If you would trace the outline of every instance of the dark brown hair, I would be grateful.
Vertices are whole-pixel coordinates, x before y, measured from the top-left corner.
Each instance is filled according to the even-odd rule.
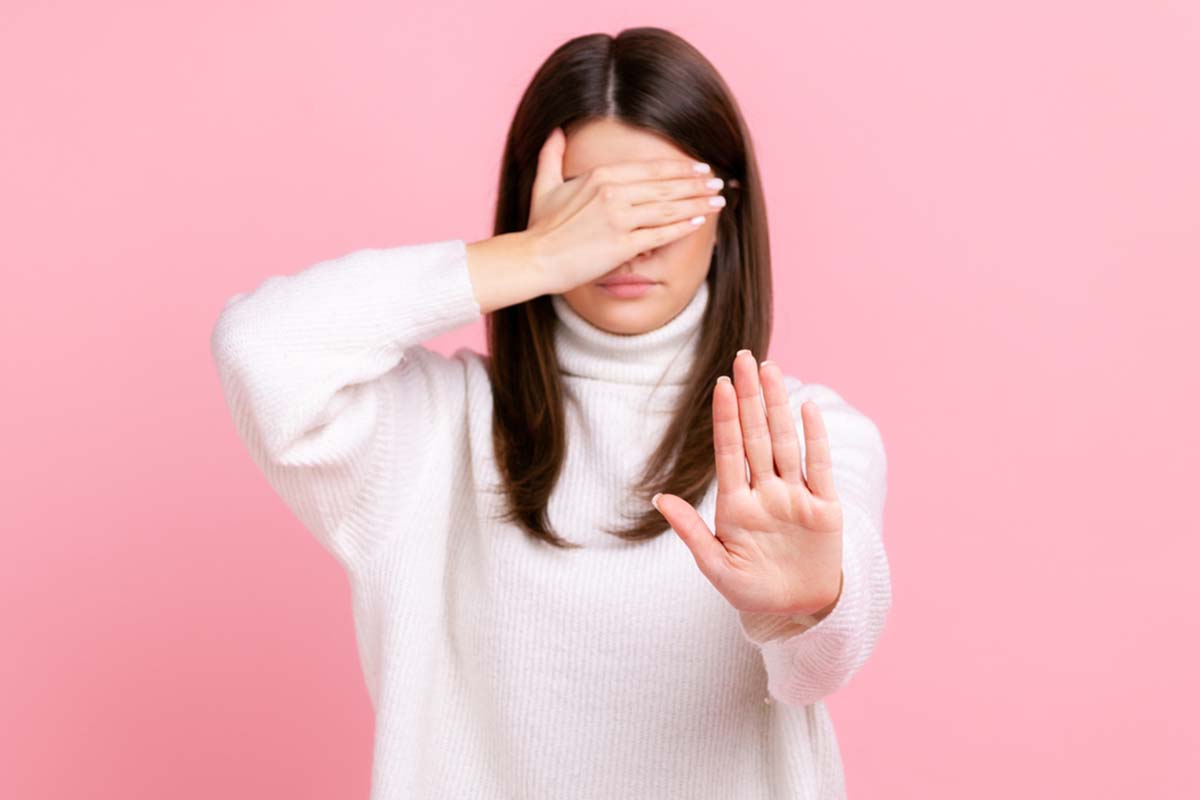
[[[625,29],[616,36],[598,33],[573,38],[556,49],[538,69],[518,105],[508,135],[500,173],[493,235],[525,230],[540,147],[553,129],[607,117],[663,135],[691,157],[711,164],[714,174],[726,180],[727,207],[717,215],[717,240],[707,278],[710,295],[692,373],[659,445],[647,462],[636,490],[647,508],[625,528],[606,532],[629,541],[648,540],[671,529],[649,500],[657,491],[671,492],[698,506],[715,475],[712,433],[712,392],[717,377],[729,373],[737,349],[750,348],[757,358],[767,358],[771,327],[772,287],[765,207],[751,141],[734,98],[716,70],[700,52],[676,34],[655,26]],[[521,527],[533,536],[558,547],[576,547],[552,530],[545,510],[564,463],[567,444],[563,394],[553,337],[556,317],[548,294],[488,313],[486,324],[489,351],[488,368],[493,391],[493,445],[508,507],[504,519]]]

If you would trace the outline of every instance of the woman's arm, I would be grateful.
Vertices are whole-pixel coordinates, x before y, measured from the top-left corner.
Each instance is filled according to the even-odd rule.
[[[891,603],[890,571],[882,537],[887,474],[886,454],[878,427],[828,386],[801,383],[789,379],[793,384],[789,395],[796,420],[801,418],[800,404],[809,399],[816,401],[828,432],[836,489],[843,512],[842,592],[832,606],[806,619],[738,611],[744,636],[760,649],[767,670],[769,692],[783,703],[800,706],[816,702],[844,686],[866,661],[881,634]]]
[[[268,277],[252,290],[228,298],[211,333],[211,349],[224,395],[240,438],[273,488],[326,549],[345,566],[363,563],[388,528],[417,497],[421,468],[432,448],[447,447],[463,428],[466,351],[447,358],[424,348],[420,342],[481,318],[483,313],[537,294],[536,264],[527,258],[528,236],[508,234],[473,244],[455,239],[378,249],[362,249],[311,266],[295,274]]]

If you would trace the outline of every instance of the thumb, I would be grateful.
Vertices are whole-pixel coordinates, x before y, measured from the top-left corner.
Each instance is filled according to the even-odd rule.
[[[715,586],[718,582],[719,573],[725,554],[724,546],[713,534],[695,508],[684,499],[670,493],[658,493],[650,500],[656,509],[662,514],[693,555],[700,570]]]
[[[562,160],[565,149],[565,134],[560,127],[555,127],[550,133],[544,142],[539,152],[538,165],[532,189],[533,196],[538,197],[553,189],[562,183]]]

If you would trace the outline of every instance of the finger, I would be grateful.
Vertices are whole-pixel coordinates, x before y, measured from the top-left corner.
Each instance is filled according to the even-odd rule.
[[[697,215],[709,215],[718,213],[725,205],[726,199],[720,194],[707,197],[639,204],[629,207],[626,218],[631,229],[666,224],[690,218]]]
[[[653,503],[691,552],[701,572],[715,585],[719,583],[725,555],[724,545],[712,533],[702,518],[692,505],[682,498],[668,493],[660,493],[655,496]]]
[[[806,480],[810,491],[817,496],[831,500],[837,499],[833,475],[830,445],[824,421],[815,401],[809,400],[801,404],[802,422],[804,430],[806,457]]]
[[[770,431],[766,418],[759,384],[757,363],[750,350],[740,350],[734,360],[734,380],[737,396],[743,443],[750,472],[751,485],[776,476],[773,457]]]
[[[706,221],[710,219],[713,215],[697,215],[689,219],[661,226],[640,228],[630,231],[625,234],[627,245],[626,249],[635,254],[662,246],[703,228]]]
[[[765,361],[760,364],[759,375],[762,385],[768,423],[771,433],[774,462],[780,477],[791,483],[804,486],[804,477],[801,466],[801,451],[796,422],[781,369],[773,362]]]
[[[736,392],[732,383],[726,375],[717,380],[713,395],[713,428],[714,452],[718,492],[729,493],[748,488],[745,461],[738,410]]]
[[[565,149],[565,134],[560,127],[556,127],[546,138],[539,152],[537,169],[532,188],[533,195],[537,197],[554,188],[562,183],[562,160]]]
[[[623,202],[631,205],[699,197],[715,196],[724,186],[723,179],[704,174],[693,177],[615,184]]]
[[[712,171],[709,165],[688,158],[661,158],[657,159],[623,161],[599,166],[591,170],[590,179],[597,184],[614,183],[627,183],[699,176],[711,177]]]

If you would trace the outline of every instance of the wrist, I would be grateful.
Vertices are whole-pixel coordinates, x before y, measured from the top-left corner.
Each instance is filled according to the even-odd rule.
[[[552,231],[544,232],[540,230],[527,230],[520,233],[524,238],[522,245],[525,252],[526,263],[536,276],[535,280],[542,289],[541,294],[559,294],[567,291],[577,285],[568,278],[563,267],[563,259],[558,255]]]
[[[820,621],[829,615],[836,607],[841,597],[844,586],[844,570],[839,577],[839,586],[837,594],[832,601],[822,608],[807,614],[793,615],[789,616],[789,620],[794,622],[814,624]]]
[[[523,302],[554,290],[547,283],[548,270],[540,237],[525,230],[502,234],[466,244],[468,268],[478,303],[485,314],[498,309]]]

